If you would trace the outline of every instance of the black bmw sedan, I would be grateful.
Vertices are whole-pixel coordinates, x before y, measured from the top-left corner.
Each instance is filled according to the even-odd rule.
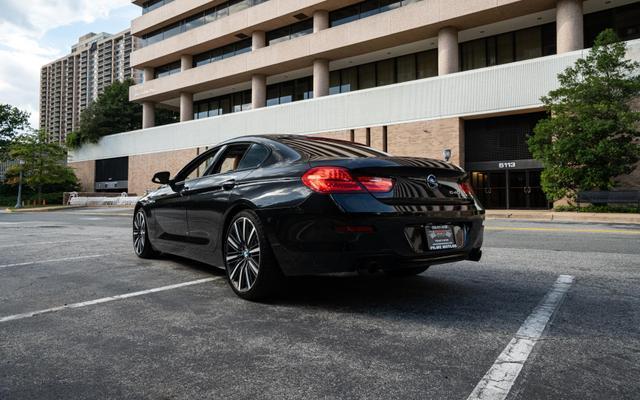
[[[484,211],[473,194],[466,173],[457,166],[437,160],[421,158],[395,157],[356,143],[317,137],[275,135],[236,138],[220,144],[198,156],[171,179],[169,172],[158,172],[152,179],[162,187],[140,199],[135,208],[133,223],[133,242],[135,253],[141,258],[150,258],[163,253],[173,254],[225,268],[231,288],[242,298],[255,300],[272,294],[284,276],[379,270],[392,275],[417,275],[433,264],[480,259],[483,236]]]

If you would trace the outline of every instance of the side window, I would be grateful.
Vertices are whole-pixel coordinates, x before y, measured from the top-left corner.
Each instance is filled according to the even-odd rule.
[[[215,150],[209,153],[203,154],[204,158],[194,165],[187,171],[181,174],[183,178],[182,181],[187,181],[195,179],[204,176],[208,168],[210,168],[215,159],[218,152],[219,151]]]
[[[241,170],[244,169],[251,169],[256,168],[265,161],[269,154],[269,150],[265,146],[258,144],[253,144],[245,154],[239,164],[237,169]]]
[[[209,174],[221,174],[237,170],[243,157],[251,145],[247,144],[239,144],[237,145],[232,145],[228,147],[218,161],[214,169]]]

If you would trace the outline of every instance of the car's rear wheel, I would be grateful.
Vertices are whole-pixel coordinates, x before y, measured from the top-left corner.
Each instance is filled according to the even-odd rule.
[[[241,297],[248,300],[260,300],[272,295],[277,289],[282,279],[282,275],[278,267],[268,242],[264,233],[264,229],[257,215],[248,209],[234,216],[226,230],[225,241],[225,266],[229,283],[236,294]]]
[[[148,226],[145,211],[140,208],[136,213],[133,220],[133,245],[136,255],[141,258],[154,258],[160,254],[154,250],[149,240],[147,226]]]

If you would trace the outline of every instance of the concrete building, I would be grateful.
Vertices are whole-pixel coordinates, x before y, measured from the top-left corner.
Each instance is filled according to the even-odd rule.
[[[106,33],[90,33],[80,37],[78,43],[73,46],[70,54],[42,67],[41,71],[40,102],[40,128],[46,130],[49,135],[51,141],[64,143],[66,135],[78,127],[80,115],[85,108],[108,86],[115,81],[122,81],[130,77],[141,83],[141,76],[131,67],[130,60],[131,53],[137,46],[137,39],[130,34],[130,29],[114,35]]]
[[[556,75],[583,55],[599,32],[613,27],[629,46],[629,58],[640,59],[640,5],[640,1],[619,0],[365,0],[241,0],[227,1],[181,0],[135,1],[143,10],[143,15],[132,22],[131,33],[141,39],[141,47],[131,55],[131,65],[144,71],[144,82],[131,88],[130,99],[143,105],[143,130],[105,137],[99,144],[85,146],[72,154],[71,160],[87,189],[109,189],[109,181],[118,181],[117,188],[139,193],[155,187],[149,179],[158,169],[176,172],[202,149],[234,136],[273,133],[315,134],[366,143],[393,154],[441,158],[444,148],[453,150],[452,161],[473,172],[473,185],[487,208],[545,208],[549,205],[539,185],[541,164],[530,156],[525,140],[542,114],[540,98],[558,85]],[[179,108],[182,123],[153,128],[156,107]],[[638,173],[626,179],[626,185],[638,186]]]

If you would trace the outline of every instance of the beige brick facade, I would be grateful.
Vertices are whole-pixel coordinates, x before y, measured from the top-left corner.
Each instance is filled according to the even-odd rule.
[[[70,162],[69,165],[73,169],[80,184],[80,191],[85,192],[94,192],[95,188],[95,161],[84,161],[80,162]]]
[[[442,119],[391,125],[387,125],[388,145],[388,152],[393,155],[400,156],[410,156],[442,159],[444,149],[452,149],[452,162],[463,167],[464,159],[464,136],[462,120],[457,118]],[[383,151],[383,127],[370,127],[371,141],[371,147]],[[343,130],[339,131],[322,133],[318,136],[336,139],[350,140],[350,130]],[[366,128],[355,129],[355,142],[366,144]]]
[[[130,193],[135,193],[142,196],[147,190],[155,190],[159,185],[150,181],[156,172],[163,171],[169,171],[173,176],[198,154],[198,148],[167,152],[129,156],[129,176],[128,189]]]

